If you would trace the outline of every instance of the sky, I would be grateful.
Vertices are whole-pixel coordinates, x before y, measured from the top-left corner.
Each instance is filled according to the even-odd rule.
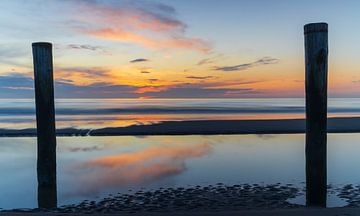
[[[56,98],[251,98],[292,97],[304,97],[304,48],[303,25],[313,22],[327,22],[329,26],[329,97],[360,97],[360,52],[360,12],[360,0],[304,0],[300,1],[290,0],[120,0],[0,0],[0,98],[34,98],[31,43],[40,41],[53,42],[55,92]]]

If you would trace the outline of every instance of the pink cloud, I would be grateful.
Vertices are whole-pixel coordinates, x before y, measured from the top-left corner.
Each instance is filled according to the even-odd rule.
[[[160,4],[135,1],[137,4],[132,2],[125,4],[116,3],[108,4],[104,4],[94,1],[90,1],[80,7],[82,12],[78,17],[79,21],[87,24],[87,27],[80,30],[84,33],[98,38],[136,44],[149,48],[163,49],[164,48],[178,48],[198,51],[201,52],[209,52],[211,48],[207,42],[202,39],[189,37],[185,36],[186,25],[175,17],[175,9],[168,6]]]
[[[146,87],[142,87],[134,91],[134,93],[139,93],[141,94],[151,92],[162,92],[167,90],[171,87],[169,86],[144,86]]]

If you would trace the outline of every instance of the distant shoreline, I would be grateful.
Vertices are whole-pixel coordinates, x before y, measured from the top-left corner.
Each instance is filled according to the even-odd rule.
[[[69,128],[57,129],[57,136],[139,136],[162,135],[215,135],[238,134],[286,134],[305,133],[305,119],[282,119],[280,120],[206,120],[184,121],[168,121],[147,125],[135,125],[123,127],[113,127],[98,129],[85,129]],[[360,132],[360,117],[337,117],[337,118],[328,118],[328,133],[351,133]],[[0,137],[31,137],[36,136],[36,129],[0,129]]]

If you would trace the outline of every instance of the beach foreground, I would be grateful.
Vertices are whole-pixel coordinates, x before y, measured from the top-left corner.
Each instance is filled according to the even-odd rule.
[[[157,190],[141,191],[141,190],[134,193],[110,195],[99,201],[93,201],[85,200],[79,204],[67,205],[52,209],[17,209],[0,212],[0,215],[15,215],[19,214],[36,215],[40,215],[44,214],[53,215],[92,214],[96,215],[100,214],[143,215],[247,215],[338,215],[339,213],[347,215],[355,215],[360,212],[352,210],[359,208],[360,198],[360,186],[356,185],[346,185],[340,188],[336,188],[328,187],[329,193],[337,193],[339,198],[343,199],[348,204],[341,208],[315,209],[309,209],[300,204],[292,203],[294,198],[303,195],[304,189],[299,189],[290,184],[284,185],[278,184],[266,185],[250,184],[234,185],[228,186],[220,183],[203,187],[198,186],[187,188],[162,188]]]
[[[174,212],[170,215],[176,216],[220,216],[224,215],[231,216],[289,216],[287,215],[296,216],[356,216],[360,215],[360,208],[305,208],[300,208],[298,209],[283,209],[261,210],[248,210],[232,211],[210,212]],[[86,215],[90,214],[72,213],[48,213],[42,212],[44,213],[0,213],[0,216],[17,216],[21,215],[34,216],[65,216]],[[162,216],[169,215],[168,213],[124,213],[123,216],[140,216],[144,215],[153,216]],[[117,214],[102,214],[97,213],[93,215],[119,215]]]

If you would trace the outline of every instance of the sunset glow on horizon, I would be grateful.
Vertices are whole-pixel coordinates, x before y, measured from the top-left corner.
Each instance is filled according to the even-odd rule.
[[[1,29],[0,40],[0,66],[1,98],[26,98],[33,97],[33,75],[31,49],[31,42],[48,41],[54,44],[55,90],[56,98],[255,98],[278,97],[304,97],[304,74],[303,25],[312,22],[327,22],[329,26],[330,54],[329,59],[329,97],[358,97],[360,92],[359,57],[360,29],[354,29],[360,18],[356,10],[360,5],[356,0],[343,2],[322,0],[314,2],[309,0],[299,2],[280,0],[270,2],[258,0],[227,0],[219,2],[214,0],[185,1],[145,0],[96,0],[92,1],[72,0],[36,0],[32,1],[18,0],[2,0],[0,4],[2,10],[0,22]]]

